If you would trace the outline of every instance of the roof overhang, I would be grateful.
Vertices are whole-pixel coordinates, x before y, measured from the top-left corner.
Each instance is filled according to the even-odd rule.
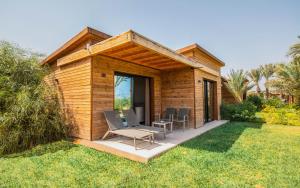
[[[114,37],[109,38],[91,46],[87,49],[83,49],[58,59],[57,64],[58,66],[62,66],[79,60],[85,58],[97,55],[103,55],[133,63],[149,67],[160,70],[165,70],[179,68],[189,67],[198,68],[202,68],[202,65],[195,61],[183,55],[179,54],[174,51],[155,42],[131,30]]]
[[[176,52],[181,54],[187,52],[191,51],[196,49],[199,50],[215,60],[219,65],[220,66],[222,67],[225,66],[225,63],[221,60],[205,49],[198,44],[197,43],[193,43],[195,44],[192,44],[183,48],[176,50]]]
[[[111,36],[107,34],[92,28],[88,27],[87,27],[77,34],[72,38],[55,51],[44,59],[41,63],[42,65],[53,62],[54,61],[57,59],[62,57],[67,54],[71,51],[75,49],[82,43],[89,40],[101,41],[111,37]]]

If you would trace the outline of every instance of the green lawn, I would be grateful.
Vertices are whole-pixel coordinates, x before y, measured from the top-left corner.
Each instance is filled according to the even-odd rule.
[[[263,125],[251,123],[242,123],[236,122],[225,125],[187,142],[146,164],[142,164],[100,152],[81,146],[74,145],[66,141],[40,146],[20,154],[10,155],[0,158],[0,187],[7,186],[12,187],[27,186],[46,186],[57,187],[70,186],[75,187],[92,186],[157,187],[197,187],[201,186],[212,187],[300,187],[300,127],[294,127],[274,125]]]

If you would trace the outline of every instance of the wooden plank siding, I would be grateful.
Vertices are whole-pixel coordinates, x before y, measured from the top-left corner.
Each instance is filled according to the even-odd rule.
[[[108,110],[113,110],[114,104],[114,73],[119,72],[148,77],[152,78],[154,82],[154,95],[152,100],[154,105],[153,109],[154,113],[161,113],[161,84],[160,71],[150,68],[144,66],[138,65],[132,63],[119,60],[104,56],[100,55],[93,57],[92,76],[93,81],[92,90],[93,105],[92,116],[92,141],[100,138],[104,135],[107,130],[107,125],[104,116],[103,111]]]
[[[189,123],[190,127],[194,127],[195,120],[194,103],[195,103],[194,96],[194,84],[193,69],[189,67],[189,68],[173,70],[171,71],[163,71],[162,74],[162,87],[161,91],[162,95],[161,98],[162,104],[162,111],[164,111],[169,107],[178,108],[176,109],[181,108],[183,107],[192,109],[191,110],[190,114]]]
[[[214,82],[215,84],[215,91],[214,95],[216,98],[215,97],[214,112],[214,119],[216,120],[220,120],[220,115],[221,95],[221,77],[216,77],[218,76],[211,75],[205,72],[200,69],[196,69],[194,70],[195,82],[195,115],[196,119],[195,117],[196,124],[195,122],[196,127],[198,127],[203,126],[204,120],[204,88],[203,90],[204,86],[203,87],[204,80],[209,80]]]
[[[67,121],[72,127],[71,136],[72,136],[89,140],[91,139],[91,82],[91,58],[86,58],[65,66],[57,67],[55,63],[51,65],[52,73],[48,77],[52,77],[57,80],[57,88],[60,98],[60,103],[66,115]]]
[[[217,72],[219,73],[217,74],[212,74],[204,69],[198,68],[200,69],[194,69],[194,86],[195,104],[194,108],[195,126],[196,128],[204,125],[204,90],[203,81],[205,80],[209,80],[215,82],[215,90],[214,97],[215,95],[214,112],[214,119],[219,121],[220,117],[220,109],[222,97],[221,86],[221,76],[220,69],[221,67],[219,62],[213,58],[196,47],[187,51],[181,52],[180,53],[188,57],[192,58],[196,61],[200,63],[198,64],[204,65]]]

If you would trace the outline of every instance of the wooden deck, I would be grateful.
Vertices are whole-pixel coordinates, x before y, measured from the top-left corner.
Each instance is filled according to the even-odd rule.
[[[186,129],[184,132],[182,129],[178,129],[168,134],[166,139],[162,139],[161,137],[157,137],[155,143],[151,145],[147,142],[140,141],[137,144],[138,149],[136,151],[133,145],[133,140],[122,137],[117,137],[106,140],[89,141],[80,139],[75,141],[76,144],[80,144],[101,151],[113,154],[122,157],[135,161],[146,163],[153,158],[158,156],[184,142],[202,134],[210,130],[220,126],[226,123],[227,121],[224,120],[220,121],[215,121],[208,123],[204,126],[197,129]]]

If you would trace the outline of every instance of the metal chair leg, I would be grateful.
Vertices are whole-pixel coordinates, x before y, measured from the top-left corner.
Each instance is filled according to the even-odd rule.
[[[110,132],[108,130],[102,138],[103,141],[107,136],[108,136]]]
[[[136,138],[134,136],[134,143],[135,151],[137,149],[136,146]]]

